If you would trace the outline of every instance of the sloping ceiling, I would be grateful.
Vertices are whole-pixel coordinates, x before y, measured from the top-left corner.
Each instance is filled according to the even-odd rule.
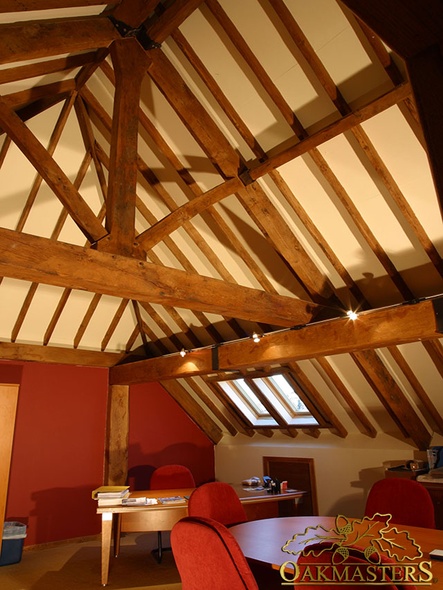
[[[443,434],[442,399],[443,352],[437,320],[443,313],[442,217],[443,187],[442,47],[443,9],[440,1],[328,0],[122,0],[109,5],[99,0],[2,0],[0,10],[0,358],[110,367],[111,385],[159,380],[216,443],[224,434],[273,437],[276,429],[251,427],[214,386],[214,375],[263,374],[280,366],[290,370],[319,410],[322,426],[342,437],[355,430],[373,438],[381,430],[425,450],[435,433]],[[297,437],[297,428],[280,428],[287,437]],[[322,428],[304,428],[304,432],[319,437]],[[354,322],[345,315],[351,309],[361,313]],[[258,345],[250,339],[253,332],[263,335]]]

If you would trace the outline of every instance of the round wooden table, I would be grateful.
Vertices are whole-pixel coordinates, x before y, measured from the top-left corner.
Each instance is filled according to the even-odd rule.
[[[290,549],[295,552],[303,548],[304,533],[308,527],[319,527],[327,531],[334,530],[337,520],[333,517],[302,516],[304,517],[286,517],[265,519],[247,522],[231,527],[230,531],[236,539],[248,561],[260,587],[269,590],[283,587],[279,570],[281,565],[286,562],[296,562],[298,557],[281,549],[291,539]],[[443,549],[443,530],[390,525],[390,529],[395,529],[404,536],[405,530],[421,550],[422,556],[417,558],[415,562],[432,562],[429,568],[432,572],[433,581],[425,586],[434,590],[443,589],[443,561],[430,560],[429,552],[434,549]],[[425,588],[424,584],[415,583],[416,588]],[[358,518],[355,522],[362,522]],[[391,535],[397,533],[393,531]],[[295,534],[296,538],[292,540]]]

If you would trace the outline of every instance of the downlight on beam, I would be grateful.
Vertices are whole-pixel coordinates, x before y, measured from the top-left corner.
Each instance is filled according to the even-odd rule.
[[[352,310],[348,310],[346,314],[350,320],[354,321],[358,318],[358,314],[354,311]]]

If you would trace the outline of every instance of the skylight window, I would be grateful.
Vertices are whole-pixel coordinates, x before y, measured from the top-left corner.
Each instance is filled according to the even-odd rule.
[[[216,383],[224,392],[235,406],[253,427],[264,426],[272,427],[309,426],[318,426],[318,422],[312,414],[301,397],[303,393],[294,379],[284,373],[277,373],[264,376],[255,376],[221,380]],[[296,389],[300,389],[300,395]]]

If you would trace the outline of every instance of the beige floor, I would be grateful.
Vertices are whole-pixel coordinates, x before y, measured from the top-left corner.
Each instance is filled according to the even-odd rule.
[[[90,590],[101,588],[100,577],[100,539],[79,542],[58,544],[49,548],[36,548],[24,549],[19,563],[0,567],[0,590]],[[181,590],[180,578],[170,551],[165,551],[160,565],[151,554],[152,540],[148,534],[134,534],[123,535],[119,558],[112,558],[108,586],[109,590],[143,589],[156,590]]]

